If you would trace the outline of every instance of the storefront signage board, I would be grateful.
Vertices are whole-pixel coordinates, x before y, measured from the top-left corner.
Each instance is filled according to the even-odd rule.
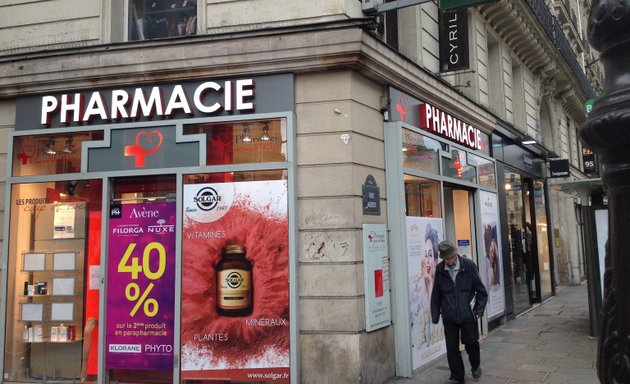
[[[447,10],[461,8],[474,6],[485,3],[492,2],[495,0],[439,0],[438,4],[440,10]]]
[[[597,174],[598,170],[597,169],[597,164],[596,160],[595,155],[591,149],[586,147],[582,147],[582,158],[584,173],[590,175]]]
[[[389,101],[388,114],[390,121],[400,121],[427,131],[469,148],[479,151],[490,156],[490,137],[479,129],[453,115],[449,114],[438,107],[426,102],[421,101],[390,86],[389,91]]]
[[[288,219],[287,184],[285,180],[228,183],[194,184],[184,186],[182,265],[181,374],[183,380],[251,381],[254,376],[257,382],[289,381],[290,367]],[[225,270],[228,246],[239,249],[239,267],[235,264],[226,275]]]
[[[446,72],[469,69],[468,25],[468,11],[464,8],[453,10],[440,12],[439,17],[439,24],[440,36],[439,40],[440,46],[440,72]]]
[[[365,297],[366,329],[367,333],[389,325],[391,322],[391,313],[390,290],[389,260],[387,240],[387,230],[385,224],[363,224],[363,249],[364,271]]]
[[[487,314],[489,319],[493,319],[505,311],[505,303],[503,273],[500,241],[499,230],[499,222],[498,199],[496,193],[484,191],[479,191],[479,202],[481,222],[481,239],[483,247],[483,262],[480,262],[480,273],[488,292]]]
[[[169,370],[173,369],[175,253],[175,229],[176,203],[148,203],[144,204],[120,204],[121,212],[119,218],[110,218],[107,284],[107,319],[104,323],[106,327],[106,368],[111,369],[144,370]]]
[[[557,160],[549,160],[550,172],[550,178],[562,178],[570,176],[570,168],[568,159],[561,159]]]
[[[436,266],[440,261],[439,257],[438,244],[443,238],[443,219],[435,218],[408,216],[406,220],[406,228],[408,267],[409,305],[411,326],[412,364],[414,371],[446,353],[442,320],[437,324],[432,324],[430,302]]]
[[[291,74],[238,78],[210,78],[202,81],[160,84],[146,84],[118,88],[69,91],[62,93],[20,97],[16,103],[16,130],[26,130],[88,126],[94,125],[128,123],[143,121],[160,121],[166,119],[185,119],[199,117],[245,115],[255,113],[282,112],[293,109],[293,78]]]

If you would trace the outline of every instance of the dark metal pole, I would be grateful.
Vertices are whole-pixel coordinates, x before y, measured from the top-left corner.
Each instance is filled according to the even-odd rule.
[[[588,37],[592,47],[601,52],[601,58],[605,71],[605,82],[603,95],[596,100],[592,112],[582,127],[580,135],[585,144],[593,148],[603,165],[603,180],[608,186],[609,232],[608,248],[604,281],[604,302],[601,314],[601,328],[598,350],[598,375],[601,382],[605,384],[630,383],[630,0],[593,0],[588,27]]]

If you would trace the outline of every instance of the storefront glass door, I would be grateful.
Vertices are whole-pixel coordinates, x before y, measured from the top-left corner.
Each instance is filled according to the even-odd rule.
[[[474,233],[474,221],[471,219],[474,215],[472,197],[473,192],[468,190],[445,186],[444,191],[445,221],[445,239],[450,241],[457,246],[459,254],[472,260],[479,265],[479,261],[475,252]]]
[[[536,279],[538,275],[537,271],[535,241],[533,234],[531,209],[532,181],[516,173],[506,171],[505,178],[507,216],[508,220],[511,268],[513,281],[514,313],[521,313],[531,307],[532,302],[539,301]]]
[[[126,383],[173,383],[175,310],[176,180],[175,175],[116,178],[111,180],[112,197],[109,209],[106,306],[105,339],[105,363],[109,382]]]
[[[544,298],[552,294],[552,268],[550,256],[549,235],[546,211],[546,203],[544,189],[544,183],[540,181],[534,181],[533,186],[535,225],[535,241],[538,257],[538,267],[540,279],[540,297]]]

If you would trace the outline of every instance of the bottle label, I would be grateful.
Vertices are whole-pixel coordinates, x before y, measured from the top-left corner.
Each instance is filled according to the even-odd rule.
[[[218,306],[224,309],[243,309],[250,306],[251,294],[251,271],[240,269],[227,269],[218,272],[218,280],[220,285],[218,292]]]

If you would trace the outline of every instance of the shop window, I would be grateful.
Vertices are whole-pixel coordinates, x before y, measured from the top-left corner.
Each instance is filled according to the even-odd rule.
[[[472,165],[476,166],[479,180],[479,184],[491,188],[496,188],[496,183],[495,164],[493,161],[468,153],[468,162]]]
[[[183,36],[195,35],[197,30],[197,0],[132,0],[130,3],[129,40],[142,40]]]
[[[445,149],[442,144],[438,141],[409,130],[403,129],[403,141],[402,145],[403,157],[403,166],[412,169],[431,173],[435,174],[439,174],[439,149]]]
[[[12,176],[28,176],[52,174],[73,173],[80,173],[81,163],[82,146],[84,142],[103,139],[103,131],[92,131],[88,132],[76,132],[65,134],[18,136],[14,138],[14,154]]]
[[[290,383],[289,284],[289,268],[288,183],[286,177],[272,178],[267,174],[242,176],[230,173],[215,175],[198,174],[184,176],[183,193],[181,331],[181,361],[180,366],[182,382],[189,384],[216,382],[250,382],[250,377],[266,375],[279,383]],[[248,353],[242,353],[246,344]]]
[[[477,168],[473,165],[469,163],[466,152],[452,147],[450,152],[451,156],[451,159],[445,158],[443,160],[442,167],[443,175],[449,177],[460,180],[464,180],[473,183],[477,183]]]
[[[439,181],[405,175],[404,178],[406,210],[406,216],[429,217],[441,217]]]
[[[4,370],[4,381],[35,382],[62,381],[73,382],[88,378],[95,379],[98,365],[98,330],[101,230],[101,204],[102,182],[98,180],[68,180],[53,182],[20,184],[12,185],[11,192],[6,319]]]
[[[272,120],[253,120],[233,122],[207,123],[184,126],[184,134],[206,134],[206,165],[238,164],[272,162],[284,162],[287,158],[287,132],[285,119],[274,119]]]

